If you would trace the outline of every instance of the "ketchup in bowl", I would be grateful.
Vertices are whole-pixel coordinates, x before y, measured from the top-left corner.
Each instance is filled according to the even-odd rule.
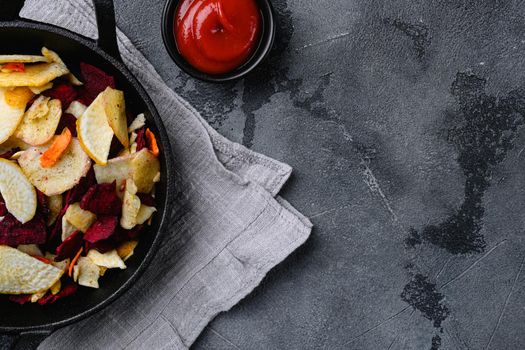
[[[192,66],[202,72],[210,74],[222,74],[230,72],[244,64],[250,57],[257,47],[261,32],[261,14],[255,0],[181,0],[176,10],[174,21],[174,32],[177,48],[182,57]]]

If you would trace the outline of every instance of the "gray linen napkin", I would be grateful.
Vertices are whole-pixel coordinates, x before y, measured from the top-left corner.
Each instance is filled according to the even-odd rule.
[[[103,311],[83,321],[57,331],[42,343],[39,349],[185,349],[191,345],[209,321],[220,312],[229,309],[254,289],[270,269],[280,262],[308,238],[312,226],[309,220],[296,211],[284,200],[275,196],[291,174],[290,166],[251,151],[224,138],[211,128],[197,112],[165,84],[151,65],[123,34],[118,32],[120,50],[126,65],[140,81],[153,99],[163,119],[170,137],[177,167],[182,179],[181,187],[186,200],[180,215],[173,215],[159,252],[146,272],[132,289]],[[91,37],[96,37],[96,28],[92,6],[89,0],[27,0],[20,16],[58,25]]]

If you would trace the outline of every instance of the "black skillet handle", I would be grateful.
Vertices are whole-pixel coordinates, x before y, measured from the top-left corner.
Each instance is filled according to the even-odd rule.
[[[116,19],[113,0],[92,0],[95,8],[98,31],[98,46],[114,58],[120,61],[122,61],[118,48],[116,30]],[[24,0],[0,0],[0,21],[13,21],[19,19],[19,13],[24,4]]]
[[[0,350],[36,350],[43,340],[51,334],[51,331],[45,330],[40,331],[26,332],[17,335],[0,335]]]
[[[99,47],[117,60],[122,61],[118,48],[116,29],[116,19],[113,0],[93,0],[95,8],[98,30],[98,37],[99,35],[98,43]]]

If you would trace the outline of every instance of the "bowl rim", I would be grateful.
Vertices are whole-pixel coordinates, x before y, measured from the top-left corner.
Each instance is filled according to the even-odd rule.
[[[215,83],[223,83],[241,79],[254,70],[269,54],[274,44],[276,29],[275,13],[270,0],[255,0],[259,7],[262,18],[262,25],[263,31],[257,48],[248,60],[239,67],[230,72],[218,75],[214,75],[202,72],[190,65],[179,53],[173,33],[173,23],[175,11],[177,6],[181,0],[167,0],[162,13],[161,28],[163,42],[166,50],[172,59],[180,69],[189,75],[200,80]]]

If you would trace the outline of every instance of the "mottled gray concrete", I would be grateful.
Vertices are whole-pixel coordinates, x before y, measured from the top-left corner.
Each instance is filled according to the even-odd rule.
[[[195,344],[194,349],[525,349],[525,271],[525,213],[525,154],[525,1],[477,1],[273,0],[280,20],[276,49],[265,65],[245,80],[225,85],[214,85],[197,81],[180,72],[165,52],[160,35],[160,22],[163,0],[117,1],[118,24],[147,56],[172,88],[194,104],[211,124],[224,135],[255,150],[293,165],[296,173],[282,194],[316,224],[313,234],[305,246],[270,273],[261,286],[235,308],[214,320]]]

